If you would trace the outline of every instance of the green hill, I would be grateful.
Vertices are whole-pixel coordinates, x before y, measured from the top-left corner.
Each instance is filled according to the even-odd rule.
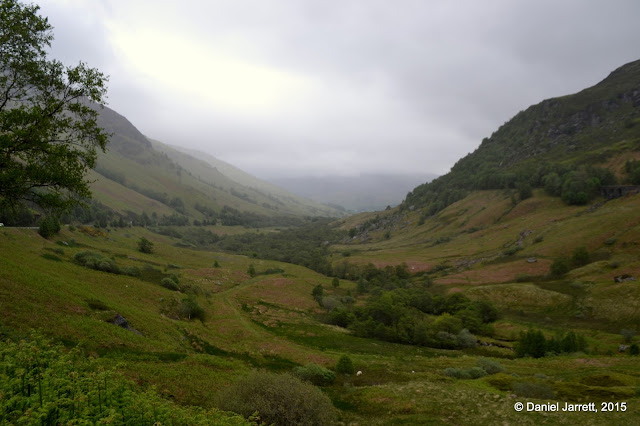
[[[167,145],[151,139],[154,149],[165,154],[172,160],[200,180],[229,190],[233,194],[237,194],[246,199],[251,199],[270,210],[285,214],[291,214],[317,216],[331,216],[335,217],[344,214],[334,208],[298,196],[283,189],[255,177],[241,170],[234,166],[205,153],[174,146]]]
[[[189,221],[196,220],[202,221],[223,215],[223,210],[241,212],[264,219],[254,221],[261,224],[269,223],[269,218],[293,218],[305,216],[339,216],[340,211],[311,202],[255,180],[240,179],[255,185],[250,187],[231,178],[207,163],[156,141],[151,142],[143,135],[124,117],[106,107],[100,111],[99,124],[112,134],[107,153],[99,156],[94,176],[96,181],[92,187],[95,199],[121,215],[142,214],[186,217]],[[233,176],[244,176],[238,169]]]
[[[625,168],[626,160],[640,159],[640,61],[635,61],[617,69],[601,82],[576,94],[546,100],[519,113],[482,142],[476,150],[458,161],[447,174],[429,183],[417,187],[405,198],[404,207],[424,208],[424,215],[428,216],[461,199],[472,190],[536,187],[543,187],[573,204],[584,204],[595,195],[594,189],[603,184],[638,182],[636,164],[631,163]]]

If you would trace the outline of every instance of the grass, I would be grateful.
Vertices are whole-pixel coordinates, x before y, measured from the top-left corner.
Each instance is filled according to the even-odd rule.
[[[338,327],[323,325],[319,320],[323,312],[310,293],[319,283],[328,295],[344,295],[355,290],[355,283],[341,279],[339,288],[332,288],[331,279],[296,265],[178,247],[174,239],[139,228],[112,230],[103,236],[65,230],[54,240],[76,243],[67,246],[43,239],[34,230],[6,229],[0,234],[0,326],[14,335],[36,328],[71,347],[77,344],[106,367],[114,366],[142,387],[153,385],[162,396],[180,403],[213,407],[217,393],[251,369],[288,371],[311,362],[332,369],[341,355],[349,355],[362,376],[339,376],[334,384],[326,388],[344,423],[377,424],[461,424],[472,418],[477,425],[501,423],[546,424],[597,424],[603,417],[584,413],[516,413],[512,391],[489,377],[464,381],[445,376],[445,368],[474,368],[478,356],[498,356],[507,376],[526,382],[544,379],[561,400],[572,400],[582,391],[589,399],[606,397],[629,402],[627,413],[608,413],[607,424],[629,424],[639,419],[637,359],[617,352],[620,324],[638,323],[638,288],[636,282],[613,283],[612,275],[637,271],[639,249],[634,243],[639,230],[633,221],[637,200],[614,201],[589,214],[576,215],[581,209],[563,207],[544,195],[536,194],[529,205],[500,216],[501,194],[485,192],[453,205],[420,227],[406,227],[393,232],[389,241],[382,234],[369,243],[335,247],[334,261],[384,264],[408,263],[415,273],[446,261],[452,268],[438,273],[434,291],[462,291],[471,298],[493,301],[502,313],[494,338],[484,340],[507,348],[483,346],[463,351],[438,350],[359,338]],[[511,341],[529,328],[541,328],[549,336],[568,328],[586,336],[593,353],[538,359],[511,359]],[[605,246],[612,256],[572,271],[562,279],[514,283],[518,272],[540,277],[564,243],[573,241],[593,251]],[[174,319],[162,311],[168,300],[186,296],[160,287],[160,278],[172,273],[179,276],[180,285],[190,288],[206,314],[205,322]],[[85,269],[72,261],[76,253],[89,250],[115,259],[120,266],[137,266],[144,275],[138,278]],[[523,239],[523,249],[511,258],[500,257],[506,243],[514,244],[524,228],[535,232]],[[141,336],[105,321],[116,313],[123,315]],[[154,242],[154,254],[138,253],[137,242],[142,236]],[[246,273],[251,263],[259,271],[281,269],[285,272],[251,277]],[[447,241],[432,245],[441,236],[454,236]],[[539,259],[535,264],[525,262],[530,255]],[[501,220],[493,224],[489,217],[498,214]],[[347,249],[353,253],[347,259],[340,254]],[[582,319],[574,316],[580,309],[586,313]],[[541,242],[533,243],[536,235],[545,235]],[[469,227],[480,228],[472,233],[463,231]],[[620,265],[613,270],[608,264],[615,261]],[[616,244],[604,244],[614,236]],[[413,213],[406,219],[418,221]],[[217,229],[222,233],[237,230]]]

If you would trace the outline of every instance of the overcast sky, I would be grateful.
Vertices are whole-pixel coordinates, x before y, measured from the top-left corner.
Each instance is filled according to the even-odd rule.
[[[640,58],[640,0],[437,1],[433,0],[213,0],[203,1],[85,0],[35,0],[54,27],[53,56],[70,65],[82,60],[110,76],[108,105],[125,116],[145,135],[163,142],[203,150],[260,177],[336,174],[383,173],[443,173],[520,110],[548,98],[573,93],[599,82],[617,67]]]

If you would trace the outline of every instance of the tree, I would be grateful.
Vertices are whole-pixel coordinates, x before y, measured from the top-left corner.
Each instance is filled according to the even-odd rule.
[[[147,253],[149,254],[153,252],[153,243],[144,237],[143,237],[138,240],[138,250],[143,253]]]
[[[107,78],[100,72],[81,62],[75,67],[65,67],[60,61],[47,59],[46,51],[53,39],[52,28],[47,19],[39,15],[37,5],[27,5],[15,0],[1,0],[0,5],[0,203],[13,208],[26,201],[35,203],[45,210],[59,210],[68,208],[91,196],[86,174],[95,164],[97,149],[105,150],[108,136],[97,124],[98,108],[105,104]]]
[[[335,288],[339,287],[340,283],[339,279],[336,277],[334,277],[332,281],[332,286]]]
[[[312,291],[312,297],[319,303],[321,303],[322,298],[323,294],[323,287],[320,285],[318,285],[314,287]]]
[[[553,276],[559,277],[564,275],[570,271],[568,260],[564,258],[559,258],[555,260],[554,261],[550,267],[550,271]]]
[[[350,357],[346,355],[342,355],[336,365],[335,369],[338,373],[343,374],[350,375],[355,373],[355,368],[352,361]]]
[[[575,248],[572,254],[571,262],[574,266],[579,267],[584,266],[590,263],[591,259],[586,247],[582,246]]]

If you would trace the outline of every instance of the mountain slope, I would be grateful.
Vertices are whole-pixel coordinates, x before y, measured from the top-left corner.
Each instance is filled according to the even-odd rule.
[[[211,220],[222,215],[238,216],[241,211],[246,213],[248,222],[266,224],[270,220],[258,218],[297,217],[305,215],[339,215],[336,210],[308,202],[281,190],[277,195],[248,187],[231,179],[203,162],[159,143],[154,143],[158,149],[124,117],[109,108],[102,108],[100,112],[98,123],[112,134],[107,153],[100,154],[93,176],[96,180],[92,187],[95,199],[120,214],[130,218],[143,213],[178,218],[172,221],[181,223],[188,218],[192,220]]]
[[[425,207],[427,214],[431,214],[464,197],[468,190],[513,188],[525,185],[541,187],[546,185],[545,176],[555,172],[561,180],[560,187],[565,184],[565,173],[580,171],[582,182],[596,177],[599,184],[609,184],[618,181],[625,182],[629,180],[623,165],[627,159],[639,158],[640,142],[640,61],[635,61],[617,69],[601,82],[576,94],[546,100],[519,113],[482,142],[476,150],[458,161],[447,174],[429,183],[416,187],[407,197],[404,206]],[[611,172],[611,177],[584,168],[590,166],[606,166]],[[562,192],[562,188],[556,188],[557,196]]]
[[[228,189],[233,193],[254,199],[257,203],[285,213],[308,215],[341,216],[340,212],[333,208],[298,196],[281,188],[259,179],[241,170],[234,166],[205,153],[195,150],[191,150],[180,147],[168,145],[154,140],[150,140],[155,150],[165,154],[172,160],[201,180]]]

